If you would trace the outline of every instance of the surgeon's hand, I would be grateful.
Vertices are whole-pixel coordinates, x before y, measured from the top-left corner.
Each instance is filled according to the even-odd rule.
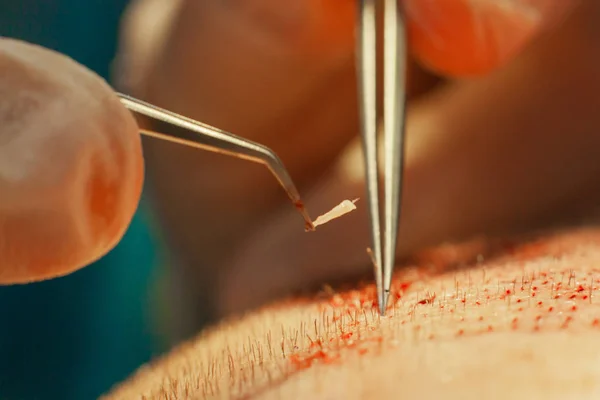
[[[143,180],[143,161],[137,124],[130,113],[124,108],[110,87],[98,76],[67,57],[44,48],[19,41],[0,37],[0,284],[25,283],[65,275],[89,264],[107,253],[121,239],[137,208]]]
[[[413,59],[410,64],[407,159],[399,244],[400,254],[437,242],[483,233],[494,234],[534,228],[589,214],[600,198],[600,112],[600,2],[590,1],[404,0]],[[180,1],[168,6],[162,1],[139,1],[128,17],[122,51],[123,83],[146,100],[271,146],[288,166],[314,216],[346,198],[362,197],[364,191],[358,135],[354,42],[355,0],[314,0]],[[179,265],[180,279],[191,288],[181,299],[194,310],[212,301],[219,315],[249,308],[294,289],[321,283],[348,274],[368,271],[368,222],[365,203],[358,202],[359,211],[310,234],[303,232],[302,222],[266,169],[243,161],[150,141],[147,156],[157,202]],[[147,34],[149,25],[156,27],[154,36]],[[216,289],[212,282],[216,277],[222,282]]]

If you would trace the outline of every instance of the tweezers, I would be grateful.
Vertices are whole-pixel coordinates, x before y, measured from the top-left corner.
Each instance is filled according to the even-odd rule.
[[[387,307],[396,253],[404,158],[404,142],[406,91],[406,65],[407,53],[405,24],[397,0],[384,0],[383,21],[384,44],[383,49],[383,89],[383,117],[385,166],[384,171],[384,217],[383,258],[382,253],[379,199],[377,125],[378,120],[377,109],[377,6],[378,0],[359,0],[357,47],[358,63],[358,90],[360,101],[361,136],[362,136],[368,204],[371,223],[372,248],[380,314],[384,317]]]
[[[305,230],[310,231],[314,230],[313,222],[304,206],[297,189],[289,173],[276,153],[267,147],[211,126],[177,114],[121,93],[117,93],[121,103],[135,115],[149,118],[151,121],[165,123],[169,125],[168,133],[161,133],[140,128],[140,132],[144,135],[217,153],[233,156],[242,159],[264,164],[276,178],[304,220]]]

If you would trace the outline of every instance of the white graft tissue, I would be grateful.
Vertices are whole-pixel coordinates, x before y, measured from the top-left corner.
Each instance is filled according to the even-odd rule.
[[[345,200],[326,213],[318,217],[313,223],[314,227],[320,226],[351,212],[357,209],[355,204],[359,199],[351,200]]]

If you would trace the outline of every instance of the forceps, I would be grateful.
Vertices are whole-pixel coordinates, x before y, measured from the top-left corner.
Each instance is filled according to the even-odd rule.
[[[172,142],[202,149],[264,164],[272,173],[286,192],[292,202],[305,221],[305,230],[310,231],[314,230],[313,222],[304,206],[297,189],[282,161],[272,150],[262,145],[240,137],[211,126],[160,108],[124,94],[117,93],[121,103],[135,115],[149,118],[155,122],[167,123],[171,128],[168,134],[156,132],[140,128],[141,133],[148,136]]]
[[[362,138],[372,239],[376,281],[380,314],[384,317],[387,307],[396,252],[403,170],[404,134],[406,94],[406,62],[407,56],[405,23],[397,0],[383,0],[383,23],[384,43],[383,50],[383,89],[383,117],[385,166],[384,167],[384,219],[383,258],[382,253],[379,201],[377,126],[377,8],[378,0],[359,0],[357,53],[358,57],[358,88],[360,103],[361,134]]]

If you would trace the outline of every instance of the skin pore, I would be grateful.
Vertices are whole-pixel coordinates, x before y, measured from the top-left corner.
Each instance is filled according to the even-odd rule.
[[[341,399],[398,398],[478,398],[497,399],[512,398],[545,399],[564,398],[593,399],[600,393],[598,333],[600,329],[600,310],[597,298],[600,285],[600,227],[590,226],[508,240],[476,239],[459,244],[447,244],[423,251],[404,261],[396,271],[388,316],[382,319],[377,312],[375,289],[370,280],[335,288],[326,287],[316,294],[303,295],[268,306],[241,318],[220,323],[139,372],[105,398],[190,399],[209,399],[214,398],[251,399]]]

